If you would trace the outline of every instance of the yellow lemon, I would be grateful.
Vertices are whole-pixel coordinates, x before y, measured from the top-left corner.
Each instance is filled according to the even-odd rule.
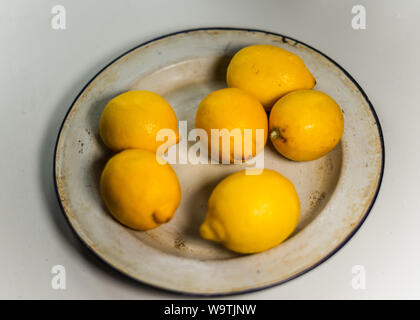
[[[330,97],[326,94],[319,91],[311,90],[299,90],[288,94],[280,99],[274,106],[271,111],[269,119],[270,137],[273,144],[277,151],[287,158],[296,161],[307,161],[319,158],[331,151],[339,142],[343,133],[344,127],[344,120],[342,112],[337,103]]]
[[[208,150],[214,159],[222,160],[222,157],[228,161],[232,162],[236,159],[241,161],[250,159],[262,150],[266,143],[268,131],[268,121],[266,113],[259,101],[252,96],[241,90],[236,88],[226,88],[211,92],[201,102],[196,113],[195,124],[195,129],[203,129],[207,134],[207,141],[200,140],[207,144]],[[218,136],[214,130],[219,130]],[[236,140],[236,150],[235,147],[235,138]]]
[[[264,251],[281,243],[293,232],[298,223],[300,208],[298,195],[292,183],[282,175],[274,170],[264,169],[261,174],[253,175],[247,175],[245,170],[237,172],[227,177],[216,186],[211,195],[208,202],[208,210],[204,222],[200,228],[200,233],[203,238],[218,242],[233,251],[241,253],[254,253]]]
[[[181,200],[181,188],[176,174],[170,165],[160,158],[161,164],[157,159],[157,155],[150,151],[137,149],[123,151],[112,157],[107,163],[101,176],[100,185],[100,189],[102,197],[107,207],[116,220],[129,227],[138,230],[148,230],[167,222],[171,219]]]
[[[149,91],[128,91],[110,100],[104,109],[100,119],[99,130],[100,135],[106,146],[115,151],[134,148],[150,150],[155,152],[164,141],[157,141],[157,134],[160,129],[171,129],[174,133],[175,139],[174,144],[178,141],[179,137],[177,126],[177,118],[175,113],[167,101],[157,94]]]
[[[271,45],[254,45],[243,48],[236,53],[231,60],[227,70],[227,83],[229,87],[234,87],[242,89],[256,97],[262,104],[269,111],[273,105],[280,97],[289,92],[299,89],[310,89],[314,87],[315,83],[315,79],[305,65],[301,58],[294,54],[282,48]]]

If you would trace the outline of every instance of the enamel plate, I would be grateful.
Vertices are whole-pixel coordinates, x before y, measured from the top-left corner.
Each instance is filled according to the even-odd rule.
[[[165,36],[138,46],[113,61],[95,76],[76,98],[64,120],[57,141],[55,156],[55,180],[58,197],[67,220],[80,239],[105,262],[134,279],[159,288],[190,294],[207,295],[220,295],[251,291],[283,283],[304,273],[320,264],[342,247],[363,223],[375,200],[382,177],[384,161],[384,147],[379,121],[366,95],[352,77],[332,60],[317,50],[296,40],[276,34],[255,30],[213,28],[185,31]],[[179,120],[187,120],[186,133],[193,128],[196,108],[201,100],[211,91],[225,87],[225,74],[227,65],[233,54],[243,47],[254,44],[269,44],[281,47],[300,56],[317,80],[315,89],[325,92],[338,102],[344,112],[345,128],[341,142],[333,151],[318,160],[307,162],[294,162],[285,159],[277,153],[269,141],[264,151],[264,167],[279,171],[294,183],[301,201],[301,219],[293,235],[280,245],[263,253],[248,255],[240,255],[230,252],[219,245],[199,238],[198,228],[205,216],[208,197],[218,182],[229,174],[243,169],[246,165],[184,164],[173,164],[182,186],[182,201],[172,221],[148,232],[133,231],[116,222],[107,211],[99,193],[99,182],[101,171],[112,154],[101,142],[98,133],[99,119],[106,102],[124,91],[137,89],[150,90],[162,95],[173,107]],[[184,134],[180,142],[187,144],[187,138]]]

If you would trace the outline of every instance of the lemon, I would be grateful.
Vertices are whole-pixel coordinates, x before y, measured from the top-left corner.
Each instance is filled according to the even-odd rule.
[[[106,146],[115,151],[120,151],[126,149],[136,148],[149,150],[155,152],[164,141],[157,141],[157,134],[160,129],[169,129],[173,131],[176,138],[174,144],[178,141],[179,137],[177,126],[177,118],[175,113],[167,101],[157,94],[149,91],[138,91],[136,90],[123,93],[112,99],[105,107],[100,119],[99,130],[100,135]]]
[[[266,113],[260,102],[256,99],[242,90],[235,88],[227,88],[210,92],[201,102],[196,112],[195,125],[195,129],[203,129],[207,133],[208,141],[204,141],[207,145],[209,153],[215,159],[219,160],[226,159],[233,163],[235,159],[240,160],[247,160],[260,152],[264,147],[266,143],[268,131],[268,121]],[[212,140],[212,130],[219,130],[220,135]],[[237,148],[235,151],[235,137],[233,129],[238,132],[237,144]],[[246,129],[251,136],[247,136],[245,131]],[[223,152],[223,146],[225,146],[226,153]],[[259,128],[260,136],[256,133]]]
[[[292,233],[298,223],[300,208],[298,195],[292,183],[282,175],[274,170],[264,169],[260,175],[247,175],[245,170],[237,172],[227,177],[216,186],[211,195],[208,202],[208,210],[204,221],[200,228],[200,233],[203,238],[218,242],[233,251],[241,253],[254,253],[264,251],[281,243]]]
[[[131,228],[138,230],[146,230],[154,228],[170,220],[171,219],[181,200],[181,190],[179,182],[175,172],[168,163],[164,163],[162,158],[160,158],[162,164],[157,161],[157,155],[150,151],[137,149],[123,151],[112,157],[107,163],[101,176],[100,185],[100,189],[102,197],[107,207],[114,218],[123,224]]]
[[[274,106],[270,113],[269,122],[270,137],[273,144],[277,151],[287,158],[296,161],[307,161],[319,158],[331,151],[338,143],[342,136],[344,128],[344,120],[342,112],[339,106],[333,99],[323,92],[312,90],[299,90],[288,94],[280,99]]]
[[[227,83],[229,87],[234,87],[242,89],[256,97],[262,104],[269,111],[275,102],[283,95],[294,90],[301,89],[310,89],[314,87],[315,83],[315,79],[305,65],[301,58],[294,54],[282,48],[271,45],[254,45],[243,48],[236,53],[231,60],[227,70]]]

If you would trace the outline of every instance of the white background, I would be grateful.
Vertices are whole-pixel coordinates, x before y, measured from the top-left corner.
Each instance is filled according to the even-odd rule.
[[[368,95],[377,112],[384,131],[386,150],[386,164],[383,184],[376,203],[365,223],[350,242],[329,260],[307,274],[284,285],[254,293],[234,296],[239,299],[340,298],[420,298],[420,146],[418,137],[420,130],[420,1],[332,1],[310,1],[178,0],[72,1],[66,0],[12,1],[0,0],[0,169],[0,298],[80,298],[131,299],[184,298],[177,295],[146,287],[126,278],[97,260],[73,235],[60,211],[53,187],[53,148],[60,124],[70,104],[88,80],[110,61],[132,47],[152,38],[188,28],[215,26],[259,28],[291,36],[315,47],[334,59],[353,75]],[[57,264],[65,265],[67,273],[67,290],[54,291],[51,286],[51,267]],[[351,28],[351,7],[362,3],[367,9],[367,29],[356,31]],[[63,31],[51,29],[51,8],[58,3],[64,5],[67,13],[67,29]],[[353,265],[363,265],[366,269],[366,290],[354,290],[351,285]]]

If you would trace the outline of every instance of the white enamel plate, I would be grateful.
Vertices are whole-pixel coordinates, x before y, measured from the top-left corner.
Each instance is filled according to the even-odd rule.
[[[245,292],[280,284],[298,276],[320,264],[343,246],[362,224],[374,202],[381,182],[384,160],[384,148],[380,126],[373,108],[363,91],[349,74],[333,61],[318,51],[298,41],[276,34],[255,30],[215,28],[186,31],[168,35],[141,45],[124,54],[107,66],[90,81],[74,101],[64,121],[57,141],[55,157],[55,178],[57,193],[65,215],[76,234],[90,249],[107,263],[132,278],[163,289],[190,294],[217,295]],[[275,169],[290,179],[296,187],[301,201],[301,217],[298,227],[292,236],[279,246],[262,253],[250,255],[238,255],[199,237],[198,229],[205,216],[207,200],[212,190],[219,181],[230,173],[243,169],[245,165],[205,165],[179,164],[173,165],[182,185],[182,203],[169,223],[147,232],[133,231],[116,222],[106,210],[99,194],[99,177],[106,162],[112,154],[101,142],[98,135],[99,118],[105,105],[110,99],[127,90],[140,89],[150,90],[162,95],[174,107],[179,120],[188,120],[188,131],[193,127],[196,108],[203,97],[213,90],[224,87],[226,66],[233,54],[241,48],[252,44],[270,44],[284,48],[300,56],[317,80],[315,89],[325,92],[336,100],[344,112],[345,128],[341,143],[329,154],[318,160],[300,163],[286,160],[275,151],[269,142],[265,149],[264,164],[266,168]]]

